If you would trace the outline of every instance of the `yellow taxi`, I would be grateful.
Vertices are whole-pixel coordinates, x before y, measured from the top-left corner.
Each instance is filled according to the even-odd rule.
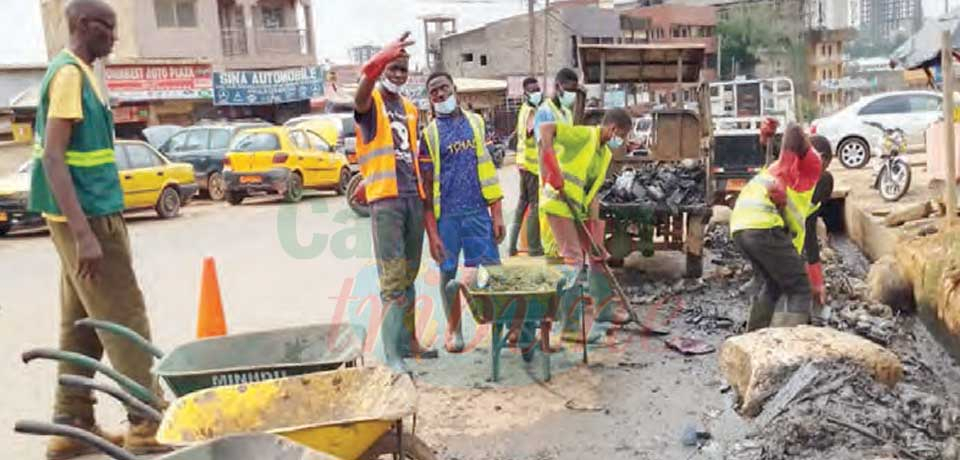
[[[226,185],[226,200],[233,205],[239,205],[246,197],[257,194],[279,194],[287,203],[301,200],[305,189],[334,191],[339,195],[345,193],[351,174],[346,156],[334,150],[327,141],[313,130],[294,127],[275,126],[271,127],[248,129],[237,133],[232,140],[224,161],[224,178]]]
[[[119,171],[119,178],[123,189],[125,210],[130,211],[153,208],[161,218],[170,218],[178,215],[180,210],[198,191],[199,187],[195,180],[193,167],[189,164],[172,162],[148,144],[138,141],[117,140],[114,147],[116,164]],[[40,215],[27,210],[31,171],[33,159],[22,165],[16,172],[6,177],[0,178],[0,237],[15,229],[24,229],[42,226],[44,222]]]

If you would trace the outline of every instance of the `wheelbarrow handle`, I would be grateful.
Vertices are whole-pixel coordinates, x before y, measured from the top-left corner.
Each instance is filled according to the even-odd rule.
[[[45,359],[65,362],[100,372],[116,382],[127,392],[156,408],[162,408],[166,405],[155,393],[110,367],[105,365],[99,361],[79,353],[47,348],[39,348],[26,351],[20,356],[25,364],[36,359]]]
[[[162,421],[162,414],[158,411],[133,396],[114,386],[103,384],[92,379],[76,375],[61,375],[58,380],[61,385],[68,387],[90,390],[96,390],[105,393],[121,402],[129,411],[141,416],[152,420],[158,422]]]
[[[108,321],[89,318],[78,320],[73,324],[77,327],[88,327],[97,330],[103,330],[115,335],[123,337],[159,359],[164,357],[164,353],[152,343],[144,338],[142,335],[125,326]]]
[[[14,431],[18,433],[25,434],[51,436],[62,436],[77,440],[95,447],[111,457],[118,460],[138,460],[137,457],[88,431],[75,427],[63,424],[56,424],[32,421],[17,421],[14,427]]]

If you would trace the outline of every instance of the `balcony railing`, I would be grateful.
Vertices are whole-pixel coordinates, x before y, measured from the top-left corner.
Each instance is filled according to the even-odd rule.
[[[261,28],[256,30],[255,40],[258,54],[267,54],[304,55],[310,54],[307,30],[291,28],[283,29],[275,29],[277,28],[265,29]]]
[[[224,56],[230,57],[235,56],[244,56],[249,54],[246,29],[239,28],[235,29],[221,29],[221,37],[223,52]]]

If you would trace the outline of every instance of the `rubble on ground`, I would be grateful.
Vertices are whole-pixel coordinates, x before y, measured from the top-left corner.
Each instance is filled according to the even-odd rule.
[[[635,203],[647,206],[674,210],[686,206],[700,206],[705,204],[705,170],[698,164],[689,165],[661,162],[641,163],[631,168],[626,168],[614,177],[606,181],[600,191],[600,198],[604,203],[613,204]]]

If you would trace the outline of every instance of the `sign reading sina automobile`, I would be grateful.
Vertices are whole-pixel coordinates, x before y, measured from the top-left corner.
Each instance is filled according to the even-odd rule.
[[[325,81],[325,73],[321,67],[306,67],[267,71],[239,71],[215,72],[213,80],[214,104],[223,106],[236,105],[265,105],[307,100],[322,95]]]
[[[212,70],[210,65],[118,65],[105,68],[105,80],[112,98],[126,102],[171,99],[212,99]]]

